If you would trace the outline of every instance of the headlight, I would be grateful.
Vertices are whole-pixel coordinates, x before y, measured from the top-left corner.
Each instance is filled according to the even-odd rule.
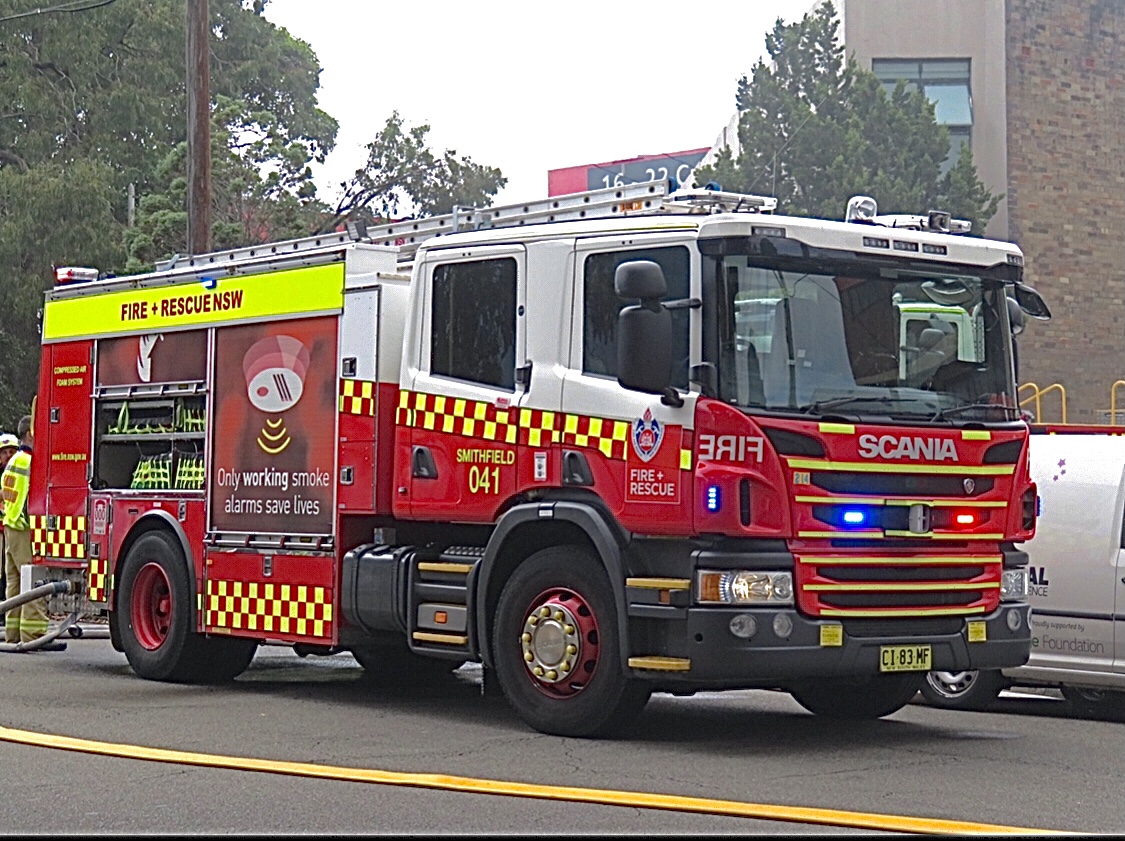
[[[1028,570],[1024,568],[1004,570],[1002,574],[1000,594],[1002,601],[1009,601],[1027,599],[1029,591],[1029,583]]]
[[[793,604],[793,585],[791,572],[718,571],[699,571],[697,579],[697,599],[698,603],[721,604]]]

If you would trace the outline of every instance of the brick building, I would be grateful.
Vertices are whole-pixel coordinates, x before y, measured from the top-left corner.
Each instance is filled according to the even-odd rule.
[[[1048,324],[1032,322],[1020,339],[1020,381],[1044,387],[1059,382],[1066,390],[1069,423],[1107,422],[1113,382],[1125,379],[1125,0],[840,0],[846,49],[891,86],[901,77],[922,88],[935,103],[938,119],[949,126],[952,144],[971,143],[982,181],[1006,200],[985,233],[1017,242],[1026,254],[1026,281],[1045,295],[1055,316]],[[1043,420],[1060,420],[1058,391],[1042,396]],[[1125,386],[1119,390],[1118,422],[1125,422]]]

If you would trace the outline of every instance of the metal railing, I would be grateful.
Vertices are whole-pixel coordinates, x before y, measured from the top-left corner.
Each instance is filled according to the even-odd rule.
[[[1065,387],[1058,383],[1051,384],[1043,388],[1032,382],[1021,384],[1018,389],[1019,405],[1022,408],[1034,402],[1035,423],[1042,423],[1042,397],[1053,392],[1058,392],[1060,396],[1060,407],[1061,423],[1067,424],[1067,399]],[[1024,398],[1023,396],[1026,390],[1030,390],[1030,396]]]

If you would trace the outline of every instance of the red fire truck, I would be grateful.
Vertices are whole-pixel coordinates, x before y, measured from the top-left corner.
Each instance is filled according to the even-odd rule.
[[[45,302],[32,507],[36,559],[54,575],[81,578],[89,604],[108,612],[112,639],[140,677],[173,681],[222,681],[242,673],[260,644],[288,644],[304,655],[350,651],[363,667],[383,675],[416,675],[476,660],[526,723],[544,732],[581,736],[609,733],[636,714],[653,691],[780,687],[817,715],[883,717],[908,703],[928,670],[998,669],[1024,664],[1029,654],[1026,554],[1014,545],[1033,536],[1037,495],[1027,467],[1028,430],[1017,409],[1011,343],[1011,313],[1049,316],[1041,298],[1022,283],[1022,255],[1012,244],[954,235],[949,214],[879,218],[870,200],[853,202],[845,223],[774,215],[773,200],[711,191],[678,191],[654,182],[442,217],[173,260],[149,275],[108,278],[66,268]]]

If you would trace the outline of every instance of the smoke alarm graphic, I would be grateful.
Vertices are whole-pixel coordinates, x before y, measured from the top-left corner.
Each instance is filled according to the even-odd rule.
[[[268,414],[279,414],[295,406],[302,396],[310,359],[309,350],[298,340],[286,334],[265,338],[255,343],[244,356],[243,365],[249,400],[254,407]],[[291,440],[281,418],[267,419],[257,442],[260,448],[269,454],[275,455],[283,451]]]

